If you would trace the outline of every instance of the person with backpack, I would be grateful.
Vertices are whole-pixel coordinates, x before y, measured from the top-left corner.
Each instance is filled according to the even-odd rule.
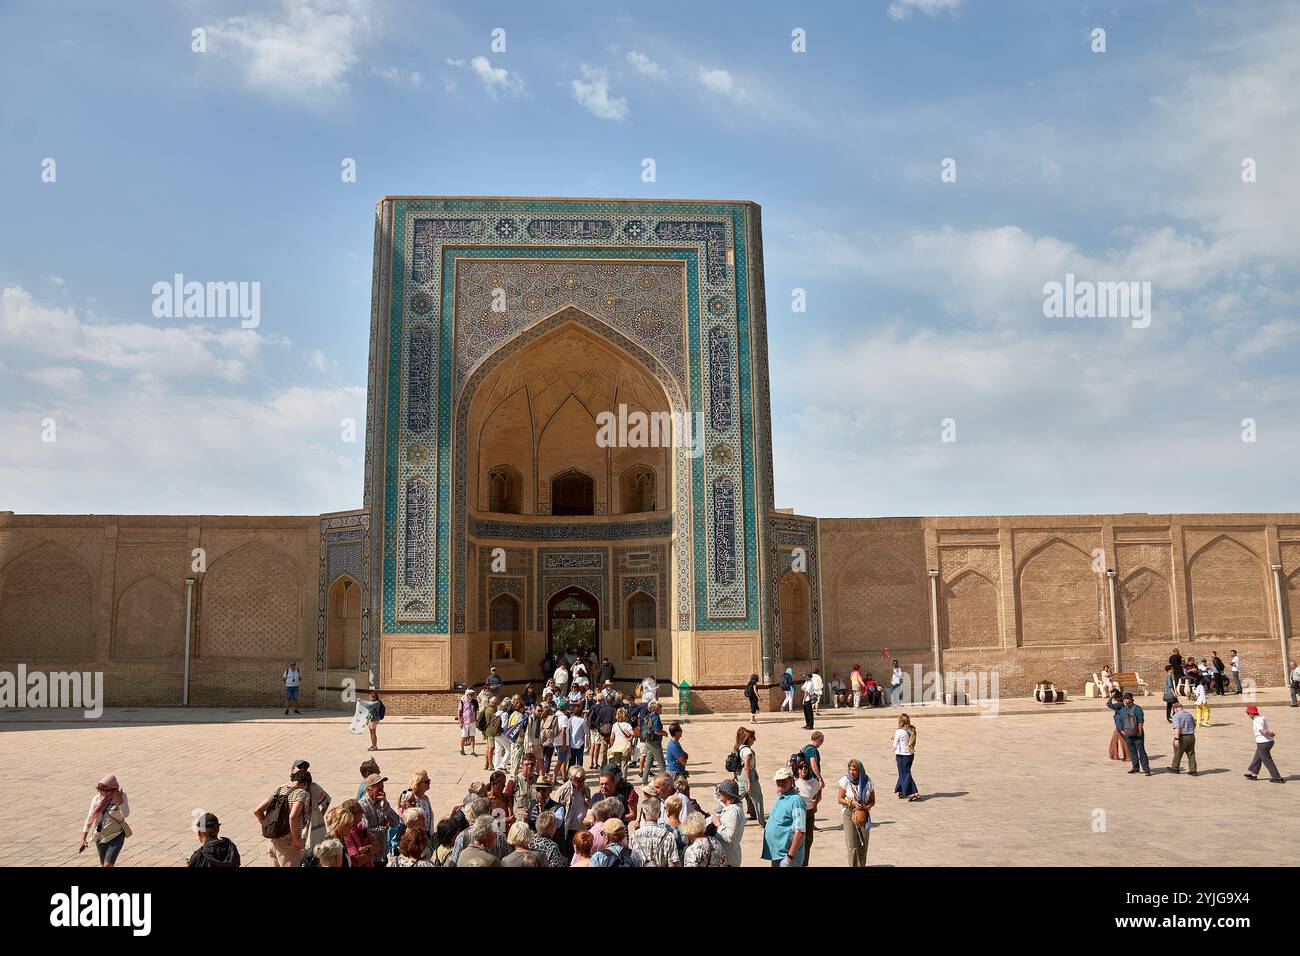
[[[496,697],[490,697],[485,707],[480,710],[477,725],[484,735],[485,745],[485,759],[484,770],[494,770],[493,758],[496,747],[496,738],[501,730],[501,716],[498,712],[500,703]]]
[[[313,781],[308,788],[308,803],[309,821],[307,827],[306,850],[309,854],[318,844],[328,837],[324,817],[330,806],[332,798],[319,783]],[[309,770],[310,764],[306,759],[298,758],[291,764],[291,770]]]
[[[920,799],[919,789],[911,774],[915,753],[917,734],[908,714],[904,713],[899,716],[898,726],[892,740],[898,773],[898,780],[894,791],[900,799],[905,798],[911,803]]]
[[[1144,713],[1141,707],[1134,702],[1134,696],[1130,690],[1123,693],[1123,705],[1117,715],[1121,732],[1124,736],[1131,762],[1130,774],[1139,773],[1139,763],[1141,771],[1147,776],[1151,775],[1148,756],[1145,749],[1144,732]]]
[[[188,859],[187,868],[238,868],[241,864],[240,856],[236,845],[226,837],[220,837],[220,822],[215,814],[204,812],[197,817],[195,822],[197,837],[200,845]]]
[[[478,711],[477,702],[472,689],[467,688],[463,697],[458,704],[458,722],[461,728],[460,755],[464,756],[466,743],[470,746],[470,756],[476,756],[476,730],[478,722]]]
[[[625,824],[616,817],[603,822],[602,828],[605,839],[605,845],[601,850],[593,854],[588,865],[592,867],[643,867],[647,864],[639,851],[626,847],[627,829]]]
[[[759,700],[756,688],[759,682],[759,675],[752,674],[745,688],[744,693],[749,705],[751,723],[757,723],[757,714],[759,710]]]
[[[764,812],[763,795],[756,764],[756,756],[753,746],[756,739],[756,732],[751,728],[741,726],[737,731],[734,750],[727,757],[724,765],[727,772],[733,774],[740,797],[748,807],[751,818],[763,826],[767,820]]]
[[[378,688],[371,688],[368,701],[359,702],[366,711],[366,728],[370,736],[371,746],[367,749],[371,751],[377,751],[377,724],[385,718],[385,707],[380,698]]]
[[[793,702],[795,685],[792,667],[787,667],[782,675],[780,679],[780,687],[784,695],[780,710],[793,712]]]
[[[660,771],[666,770],[667,764],[662,743],[665,733],[660,714],[662,705],[656,699],[646,705],[647,710],[639,725],[641,739],[645,747],[645,758],[642,765],[642,786],[648,784],[653,767],[657,764]]]
[[[288,784],[280,787],[252,811],[261,828],[262,835],[270,841],[268,853],[273,867],[298,867],[306,850],[306,844],[303,838],[309,819],[309,789],[311,785],[310,771],[296,768],[291,771]]]
[[[1213,672],[1213,679],[1216,695],[1221,696],[1225,695],[1225,673],[1226,667],[1222,659],[1218,656],[1217,651],[1211,651],[1211,657]]]

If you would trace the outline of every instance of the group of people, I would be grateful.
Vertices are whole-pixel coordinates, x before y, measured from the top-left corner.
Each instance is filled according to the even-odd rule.
[[[634,765],[645,782],[655,769],[684,773],[687,756],[680,746],[681,725],[664,726],[655,678],[644,678],[633,697],[615,689],[610,677],[597,689],[566,674],[549,678],[538,693],[531,683],[514,695],[505,694],[494,670],[477,693],[467,687],[457,707],[461,755],[476,756],[476,731],[484,736],[484,769],[517,774],[523,755],[532,753],[541,767],[542,783],[565,779],[566,773],[574,766],[595,770],[607,762],[616,765],[625,776]],[[558,669],[568,670],[562,661]]]
[[[1196,734],[1198,729],[1212,726],[1207,695],[1212,684],[1222,693],[1223,662],[1214,653],[1209,664],[1205,659],[1198,665],[1193,657],[1184,660],[1176,647],[1165,668],[1162,698],[1166,706],[1166,719],[1172,730],[1172,757],[1169,769],[1171,773],[1179,774],[1186,758],[1189,776],[1197,776]],[[1103,686],[1108,692],[1106,706],[1112,711],[1113,725],[1109,749],[1110,759],[1130,762],[1130,774],[1152,775],[1147,751],[1145,714],[1131,690],[1123,690],[1112,681],[1110,668],[1102,671]],[[1271,782],[1286,782],[1273,762],[1272,752],[1276,735],[1256,705],[1246,707],[1246,713],[1251,719],[1255,751],[1244,777],[1256,781],[1261,768],[1267,769]],[[1300,668],[1291,660],[1288,681],[1291,686],[1292,706],[1296,706],[1296,694],[1300,687]],[[1239,655],[1232,651],[1232,672],[1236,693],[1241,694]],[[1184,707],[1183,697],[1194,701],[1196,711],[1195,716]]]

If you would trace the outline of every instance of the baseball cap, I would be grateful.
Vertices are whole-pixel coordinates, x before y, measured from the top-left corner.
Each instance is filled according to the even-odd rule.
[[[1133,700],[1134,696],[1132,692],[1124,692],[1123,697],[1125,699]]]
[[[367,789],[381,783],[386,782],[388,778],[377,773],[372,773],[365,778],[364,785]]]
[[[1249,715],[1256,716],[1260,713],[1256,705],[1251,705],[1247,707],[1245,712]]]
[[[793,776],[788,766],[783,766],[776,771],[773,776],[773,781],[776,782],[793,779]]]

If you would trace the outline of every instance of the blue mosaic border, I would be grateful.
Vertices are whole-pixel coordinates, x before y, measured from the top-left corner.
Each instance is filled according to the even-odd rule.
[[[432,620],[404,621],[396,620],[398,503],[400,487],[401,411],[406,284],[411,278],[406,240],[409,213],[462,212],[535,216],[541,213],[650,215],[672,219],[700,215],[727,217],[732,227],[732,260],[726,263],[734,280],[741,457],[743,566],[745,571],[744,616],[710,618],[707,509],[709,452],[692,462],[695,608],[694,628],[703,631],[758,630],[759,530],[755,523],[756,489],[753,458],[755,443],[750,370],[752,344],[749,314],[746,207],[727,203],[669,203],[630,201],[443,200],[392,200],[393,217],[387,245],[390,257],[386,393],[383,602],[383,630],[395,633],[445,633],[449,631],[447,559],[450,546],[450,400],[449,390],[454,351],[450,345],[455,316],[447,311],[454,302],[444,265],[442,328],[438,344],[439,375],[435,395],[438,433],[435,480],[438,485],[434,547],[437,572],[437,608]],[[575,258],[650,258],[655,247],[572,246],[563,248],[523,246],[486,245],[464,247],[476,257],[538,257],[543,254]],[[697,285],[695,298],[688,300],[688,328],[691,341],[690,384],[692,411],[703,411],[699,341],[704,325]],[[710,247],[710,279],[716,266],[716,251]],[[537,239],[594,238],[544,235]],[[691,267],[690,276],[699,276],[698,267]]]

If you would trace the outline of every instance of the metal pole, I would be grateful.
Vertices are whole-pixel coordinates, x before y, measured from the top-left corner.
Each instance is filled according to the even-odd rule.
[[[1274,574],[1276,603],[1282,659],[1283,686],[1290,689],[1290,674],[1288,645],[1282,591],[1281,565],[1271,565]]]
[[[929,569],[932,625],[932,647],[936,677],[938,684],[938,698],[940,703],[946,704],[946,689],[943,679],[939,639],[938,606],[937,596],[938,592],[937,584],[939,572],[937,569]]]
[[[1108,579],[1110,621],[1112,659],[1112,666],[1117,673],[1121,668],[1119,657],[1119,645],[1116,610],[1116,585],[1117,573],[1113,568],[1106,571]]]
[[[189,577],[186,581],[186,613],[184,643],[182,705],[187,707],[189,703],[190,664],[191,631],[193,587],[195,582],[195,578]]]

